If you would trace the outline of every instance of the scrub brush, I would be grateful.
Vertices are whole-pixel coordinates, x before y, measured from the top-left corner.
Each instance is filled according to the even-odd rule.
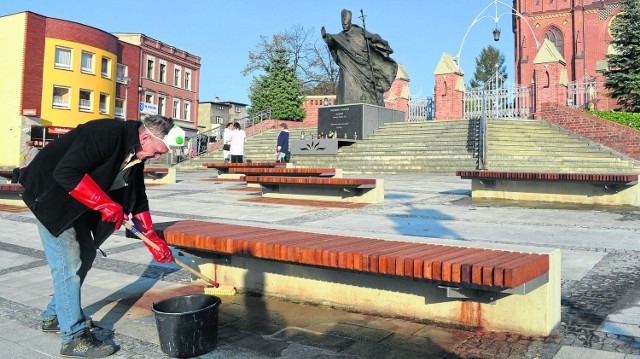
[[[234,295],[236,291],[235,287],[228,285],[221,285],[212,279],[205,276],[201,273],[195,270],[188,265],[173,256],[173,261],[177,264],[191,273],[203,280],[212,286],[205,287],[204,292],[205,294],[214,295]],[[156,250],[161,249],[154,242],[149,239],[142,233],[136,228],[128,222],[124,221],[123,223],[126,229],[127,229],[142,240],[147,244]]]

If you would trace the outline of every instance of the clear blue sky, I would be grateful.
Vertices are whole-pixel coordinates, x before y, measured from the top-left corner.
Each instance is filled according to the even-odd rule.
[[[341,32],[340,12],[345,7],[353,12],[353,23],[361,25],[360,8],[365,11],[367,29],[382,36],[394,50],[393,58],[404,66],[411,79],[410,86],[413,95],[431,96],[434,84],[434,70],[443,52],[457,54],[462,44],[465,33],[477,16],[483,17],[472,27],[464,43],[460,57],[467,84],[475,71],[475,59],[483,48],[490,44],[496,46],[505,56],[509,79],[513,80],[513,37],[509,7],[501,3],[512,3],[504,0],[497,3],[498,15],[505,14],[499,18],[498,26],[502,31],[501,40],[494,43],[492,33],[496,12],[493,0],[409,0],[399,1],[377,0],[324,0],[319,2],[302,0],[238,0],[234,1],[208,0],[172,1],[164,0],[116,0],[91,2],[75,0],[1,0],[0,5],[0,16],[27,10],[46,16],[74,21],[110,32],[139,32],[201,57],[200,101],[211,101],[216,96],[223,100],[249,103],[248,92],[251,76],[244,77],[241,72],[248,61],[248,51],[256,47],[260,35],[271,35],[299,25],[316,30],[317,41],[321,41],[320,28],[325,25],[328,33]]]

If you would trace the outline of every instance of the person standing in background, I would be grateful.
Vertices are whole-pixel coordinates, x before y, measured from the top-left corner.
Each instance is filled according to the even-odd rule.
[[[35,147],[32,141],[25,141],[25,150],[26,152],[21,162],[19,167],[13,169],[11,183],[18,183],[19,178],[22,170],[31,163],[31,162],[38,153],[40,148]]]
[[[281,130],[278,136],[277,143],[277,149],[276,162],[287,162],[286,159],[289,152],[289,138],[288,125],[285,123],[281,123],[280,126]]]
[[[226,163],[230,162],[230,145],[231,137],[233,129],[233,123],[229,122],[226,126],[223,132],[223,157],[224,163]]]
[[[233,125],[233,130],[231,135],[230,146],[230,151],[231,163],[244,163],[244,149],[246,141],[246,134],[239,123],[235,122]]]

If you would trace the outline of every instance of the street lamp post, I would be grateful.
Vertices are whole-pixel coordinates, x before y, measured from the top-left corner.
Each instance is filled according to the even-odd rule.
[[[133,78],[128,76],[123,78],[123,82],[125,89],[124,108],[123,110],[124,112],[124,118],[125,122],[127,120],[128,100],[128,90],[130,82],[134,79]]]
[[[492,0],[476,17],[469,26],[463,38],[458,52],[455,57],[458,68],[460,67],[460,59],[464,43],[472,27],[481,20],[487,18],[493,20],[495,24],[495,28],[492,33],[493,35],[494,41],[499,41],[501,32],[498,27],[498,23],[501,17],[507,15],[515,15],[524,20],[524,22],[529,28],[532,34],[536,44],[536,48],[540,48],[540,45],[531,26],[525,17],[517,10],[510,5],[500,0]],[[498,14],[498,5],[506,7],[511,11]],[[495,10],[495,15],[484,14],[486,13],[492,5]]]

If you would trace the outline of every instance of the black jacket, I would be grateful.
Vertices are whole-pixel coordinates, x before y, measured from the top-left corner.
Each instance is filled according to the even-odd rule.
[[[44,147],[22,174],[19,181],[25,188],[22,198],[40,222],[55,236],[74,225],[75,221],[88,221],[95,240],[97,247],[114,231],[114,224],[110,222],[101,222],[99,212],[90,209],[69,195],[87,173],[106,192],[110,189],[125,159],[140,146],[138,130],[141,123],[137,121],[122,121],[108,119],[91,121],[77,127]],[[143,175],[144,161],[127,169],[124,175],[127,186],[107,193],[111,199],[122,205],[125,213],[137,214],[149,210],[148,201],[146,196]]]

